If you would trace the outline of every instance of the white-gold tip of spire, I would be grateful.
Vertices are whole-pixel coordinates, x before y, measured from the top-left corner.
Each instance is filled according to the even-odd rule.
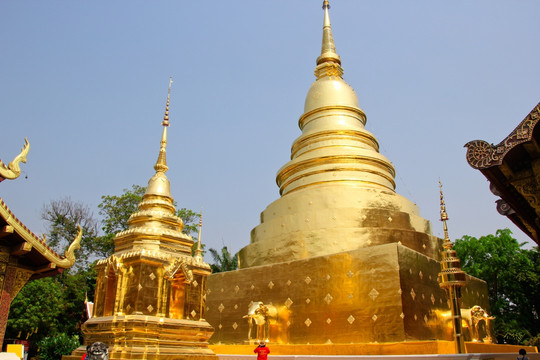
[[[329,13],[330,4],[328,0],[324,0],[322,7],[324,11],[323,36],[322,42],[321,55],[317,59],[317,65],[326,62],[334,62],[341,65],[341,60],[338,54],[337,54],[333,38],[330,20]]]
[[[169,126],[169,108],[170,100],[171,86],[173,81],[171,76],[170,78],[165,112],[162,124],[163,128],[162,136],[160,144],[160,150],[157,161],[154,168],[157,172],[167,172],[168,168],[166,160],[167,131],[167,127]]]

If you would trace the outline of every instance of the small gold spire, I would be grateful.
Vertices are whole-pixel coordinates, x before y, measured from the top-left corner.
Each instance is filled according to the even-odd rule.
[[[449,245],[451,249],[452,248],[452,244],[449,237],[447,223],[448,219],[449,221],[448,213],[447,215],[444,199],[442,187],[442,183],[439,178],[440,198],[440,208],[441,206],[440,215],[440,219],[443,223],[444,237],[444,242],[443,246],[448,249]]]
[[[196,261],[202,261],[203,259],[203,254],[201,242],[202,226],[202,214],[203,212],[201,207],[199,226],[199,230],[197,244],[197,248],[195,252],[195,257]]]
[[[167,127],[169,126],[169,110],[170,98],[171,86],[173,81],[171,75],[169,84],[168,93],[165,112],[162,124],[163,126],[163,130],[162,137],[160,145],[160,150],[156,164],[153,168],[158,172],[167,172],[168,168],[166,160],[167,131]]]
[[[317,59],[317,65],[321,64],[325,62],[332,62],[336,63],[340,65],[341,61],[339,55],[337,54],[333,38],[330,20],[329,13],[330,4],[328,0],[324,0],[322,7],[324,11],[323,36],[322,42],[321,55]]]

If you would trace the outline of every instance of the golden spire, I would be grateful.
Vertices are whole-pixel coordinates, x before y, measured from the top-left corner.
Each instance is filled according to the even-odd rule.
[[[443,222],[444,236],[444,241],[443,245],[444,249],[441,253],[442,257],[441,264],[441,271],[439,274],[439,286],[446,291],[449,301],[451,309],[453,322],[454,337],[456,353],[465,353],[465,348],[461,320],[461,308],[459,299],[461,298],[461,288],[466,285],[466,274],[461,268],[460,261],[455,250],[453,249],[453,245],[448,235],[447,221],[448,217],[444,200],[441,181],[439,180],[441,213],[441,221]]]
[[[202,207],[201,209],[199,225],[199,230],[197,244],[197,248],[195,252],[195,259],[198,263],[200,261],[202,262],[203,261],[203,257],[202,255],[203,253],[201,243],[202,223]]]
[[[444,239],[444,243],[443,245],[445,249],[450,249],[452,248],[452,244],[450,240],[448,232],[447,221],[449,220],[448,216],[446,212],[446,207],[445,205],[441,181],[439,179],[440,197],[440,208],[441,206],[440,215],[440,219],[443,223]]]
[[[153,168],[158,172],[167,172],[168,168],[166,160],[167,131],[167,127],[169,126],[169,113],[170,95],[172,82],[172,77],[170,77],[167,100],[166,103],[166,107],[164,116],[162,124],[163,126],[163,130],[161,142],[160,150],[156,164]]]
[[[324,0],[322,7],[324,11],[323,36],[322,41],[321,55],[317,59],[317,66],[325,62],[331,62],[336,63],[340,66],[341,62],[339,55],[337,54],[333,38],[330,20],[329,14],[329,10],[330,6],[328,0]]]

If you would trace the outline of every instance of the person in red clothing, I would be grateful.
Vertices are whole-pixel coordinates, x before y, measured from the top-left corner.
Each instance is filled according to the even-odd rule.
[[[265,342],[260,342],[258,347],[256,349],[255,347],[254,353],[257,353],[257,360],[267,360],[267,356],[270,352],[270,349],[267,347],[266,346]]]

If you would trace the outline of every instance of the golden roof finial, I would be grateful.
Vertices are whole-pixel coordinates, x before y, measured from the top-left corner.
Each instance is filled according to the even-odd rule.
[[[339,55],[337,54],[333,38],[330,20],[329,13],[330,4],[328,0],[324,0],[322,7],[324,11],[323,36],[322,42],[321,55],[317,59],[317,65],[326,62],[332,62],[336,63],[340,65],[341,61]]]
[[[203,212],[201,207],[201,210],[199,224],[199,230],[197,244],[197,248],[195,252],[195,257],[196,261],[202,261],[203,259],[203,254],[201,242],[202,224],[202,214]]]
[[[439,178],[440,198],[440,208],[441,206],[440,215],[440,219],[443,223],[444,237],[444,242],[443,246],[447,249],[452,248],[452,244],[449,237],[447,223],[448,219],[449,221],[448,213],[447,215],[444,199],[442,187],[442,183]]]
[[[166,156],[167,134],[167,128],[169,125],[169,110],[170,98],[171,86],[173,81],[171,75],[169,84],[168,93],[165,112],[162,124],[164,128],[163,129],[160,150],[156,164],[153,168],[158,172],[165,172],[169,169],[166,162]]]

